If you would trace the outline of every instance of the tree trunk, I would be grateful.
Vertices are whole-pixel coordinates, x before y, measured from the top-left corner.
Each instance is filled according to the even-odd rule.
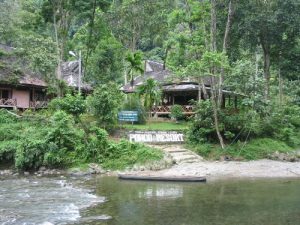
[[[231,0],[230,0],[228,8],[228,15],[227,20],[226,27],[224,35],[223,44],[223,53],[227,54],[227,50],[229,42],[229,36],[231,27],[234,14],[233,5]],[[222,94],[224,78],[225,74],[224,68],[221,68],[221,75],[219,78],[219,82],[218,99],[218,106],[221,107],[223,98],[223,92]]]
[[[231,30],[232,22],[234,14],[233,5],[231,0],[229,3],[228,10],[228,14],[226,27],[223,41],[223,52],[225,52],[226,53],[228,48],[229,40],[230,28]]]
[[[215,96],[216,90],[216,86],[215,88],[216,83],[214,78],[216,71],[214,67],[212,69],[213,78],[212,76],[211,89],[211,102],[213,111],[214,123],[217,135],[222,149],[226,148],[225,147],[224,141],[222,136],[220,132],[219,126],[218,111],[218,104],[216,94]],[[211,50],[212,52],[216,52],[217,51],[216,36],[216,0],[211,0]]]
[[[264,55],[264,75],[266,84],[265,89],[265,99],[267,100],[269,99],[270,87],[270,54],[269,52],[265,52]]]
[[[280,68],[278,72],[279,74],[279,103],[281,107],[283,103],[283,81],[281,75],[281,70]]]
[[[260,41],[263,49],[264,65],[264,70],[265,88],[265,100],[267,100],[269,99],[270,89],[270,64],[271,66],[270,57],[270,48],[269,44],[264,41],[263,35],[260,35]]]
[[[216,32],[217,34],[216,25],[216,0],[211,0],[211,50],[212,52],[216,52],[217,51]]]
[[[200,77],[200,83],[202,88],[204,99],[207,100],[209,98],[205,85],[202,77]]]
[[[225,146],[224,141],[219,128],[219,126],[218,111],[216,97],[214,93],[214,91],[212,91],[211,99],[213,111],[214,123],[216,131],[219,141],[220,144],[222,149],[225,149]]]
[[[167,45],[165,52],[165,54],[163,60],[163,70],[167,69],[166,68],[167,59],[170,47],[168,46]]]
[[[91,47],[92,38],[93,34],[94,30],[93,32],[95,22],[95,18],[96,12],[97,7],[96,0],[94,0],[93,5],[92,18],[91,16],[90,26],[89,35],[87,45],[87,53],[85,59],[85,65],[88,65],[88,60],[91,53],[93,49]]]
[[[54,7],[53,12],[53,23],[55,35],[56,48],[57,54],[57,63],[56,72],[55,70],[57,80],[61,80],[61,54],[59,42],[58,35],[57,23],[56,16],[56,11]],[[57,96],[61,97],[61,89],[59,83],[57,86]]]
[[[201,99],[201,94],[202,92],[201,91],[202,87],[201,89],[202,85],[200,80],[199,79],[198,86],[198,103],[201,103],[202,97]]]

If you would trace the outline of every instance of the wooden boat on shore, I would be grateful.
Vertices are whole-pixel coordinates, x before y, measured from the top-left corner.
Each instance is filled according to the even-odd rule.
[[[122,180],[126,180],[143,181],[155,181],[174,182],[206,182],[206,178],[204,177],[186,176],[151,176],[141,175],[123,174],[118,174],[118,178]]]

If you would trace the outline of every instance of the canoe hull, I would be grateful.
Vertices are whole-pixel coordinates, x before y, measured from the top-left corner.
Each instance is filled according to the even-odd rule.
[[[206,182],[206,178],[204,177],[199,177],[181,176],[168,177],[166,176],[145,176],[133,175],[123,174],[119,174],[118,177],[119,179],[124,180],[134,180],[139,181],[137,180],[144,181],[156,181],[175,182]]]

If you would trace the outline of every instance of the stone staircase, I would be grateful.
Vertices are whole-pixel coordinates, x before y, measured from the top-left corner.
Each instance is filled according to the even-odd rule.
[[[181,145],[154,145],[156,146],[151,146],[157,148],[158,148],[162,150],[170,156],[175,164],[194,163],[200,162],[203,161],[203,158],[195,153],[183,147],[185,146]]]

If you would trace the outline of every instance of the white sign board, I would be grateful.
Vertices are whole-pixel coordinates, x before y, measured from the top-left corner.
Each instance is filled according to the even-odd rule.
[[[129,140],[132,142],[151,143],[172,143],[184,142],[184,136],[182,133],[174,132],[154,131],[137,131],[133,132],[130,132],[129,135]]]

